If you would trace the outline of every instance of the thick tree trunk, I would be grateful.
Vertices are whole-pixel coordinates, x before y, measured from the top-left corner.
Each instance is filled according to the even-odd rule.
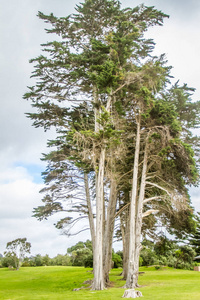
[[[85,172],[84,174],[85,190],[86,195],[86,199],[88,211],[89,224],[90,228],[91,238],[93,248],[93,252],[94,252],[95,240],[95,231],[94,222],[92,206],[91,201],[89,189],[88,176]]]
[[[139,265],[139,258],[141,247],[141,235],[142,223],[143,203],[145,195],[146,174],[147,172],[147,161],[148,145],[148,141],[145,146],[145,148],[143,162],[142,174],[140,184],[140,189],[138,203],[137,207],[136,220],[136,236],[135,255],[135,262],[134,267],[137,268],[133,271],[136,275],[134,279],[135,279],[135,282],[132,284],[136,286],[138,285]]]
[[[108,284],[109,282],[109,273],[111,268],[112,260],[112,245],[113,241],[114,223],[114,219],[116,211],[117,195],[117,185],[115,180],[111,178],[110,188],[110,192],[109,201],[107,209],[106,221],[105,226],[105,232],[103,250],[104,248],[104,257],[103,261],[104,275],[105,283]]]
[[[105,149],[102,149],[99,158],[98,171],[96,168],[96,229],[95,227],[94,232],[95,239],[93,245],[93,267],[94,279],[92,288],[95,290],[101,290],[104,288],[103,267],[103,251],[102,247],[103,235],[103,207],[104,199],[103,187],[104,173],[105,153]],[[98,107],[98,91],[96,86],[93,86],[93,99],[95,106],[94,105],[95,127],[95,132],[98,132],[100,128],[100,125],[98,121],[100,111]],[[94,167],[97,168],[97,165]],[[95,154],[96,157],[96,153]]]
[[[144,154],[143,163],[142,174],[140,184],[140,190],[137,204],[136,213],[135,234],[135,248],[132,252],[134,256],[133,256],[132,260],[134,263],[132,265],[132,272],[131,283],[132,287],[128,286],[128,288],[132,289],[138,285],[139,264],[139,260],[141,245],[140,238],[141,240],[142,220],[143,204],[145,193],[146,178],[147,168],[148,145],[148,142],[146,142]],[[127,298],[126,294],[125,296],[124,294],[124,298]]]
[[[128,271],[128,267],[129,249],[129,244],[130,228],[129,211],[129,209],[126,213],[125,222],[124,220],[125,224],[123,224],[123,220],[121,220],[121,230],[122,234],[123,250],[123,270],[122,275],[124,280],[128,279],[127,278]]]
[[[105,155],[105,151],[104,147],[101,151],[99,161],[99,166],[96,183],[96,228],[94,254],[94,276],[93,289],[96,290],[103,290],[104,288],[104,283],[103,264],[103,246],[102,248],[103,242],[103,217],[104,211],[103,213],[104,195],[104,177]]]
[[[127,288],[132,289],[136,287],[138,283],[139,265],[139,258],[141,246],[141,241],[140,243],[141,236],[142,220],[143,204],[145,193],[146,175],[147,171],[147,167],[148,147],[148,142],[147,140],[145,147],[143,162],[142,174],[140,184],[140,190],[137,204],[136,213],[135,234],[135,244],[133,248],[134,248],[132,252],[133,257],[132,258],[133,264],[131,265],[132,269],[131,271],[129,268],[128,272],[132,272],[132,274],[128,273],[131,279],[126,286]],[[128,293],[127,295],[124,295],[124,297],[128,297]],[[129,260],[130,262],[130,257]],[[130,263],[129,266],[130,268]]]
[[[105,285],[104,277],[103,260],[104,259],[103,252],[104,230],[104,220],[105,216],[104,211],[104,188],[105,154],[106,150],[102,144],[101,147],[97,168],[98,166],[98,173],[96,170],[96,229],[94,249],[94,275],[93,290],[100,290],[104,289]],[[94,109],[95,117],[95,132],[98,132],[101,128],[100,123],[99,125],[98,119],[101,113],[101,109],[98,105],[98,92],[97,87],[93,87],[93,95],[95,106],[95,111]],[[108,242],[107,256],[106,260],[110,262],[110,257],[112,254],[112,240],[109,233],[106,229],[106,243]],[[109,95],[106,107],[106,111],[110,112],[111,96]],[[111,230],[112,224],[109,224]],[[112,206],[112,200],[110,205]]]
[[[137,131],[135,149],[134,165],[133,172],[133,176],[132,189],[130,205],[130,228],[129,249],[128,271],[126,283],[126,288],[131,289],[135,288],[135,284],[137,280],[137,275],[136,271],[137,267],[137,263],[135,260],[135,256],[136,236],[135,237],[136,229],[136,222],[137,200],[138,178],[139,159],[140,145],[140,123],[138,120],[137,127]]]
[[[105,232],[104,236],[103,253],[103,260],[104,276],[105,284],[109,284],[109,272],[111,268],[112,264],[112,244],[113,240],[114,224],[114,219],[116,211],[117,195],[117,186],[115,178],[111,174],[110,185],[110,193],[109,200],[107,208],[107,211],[105,215]],[[111,97],[111,93],[108,97],[106,107],[106,111],[110,113],[111,107],[112,95]],[[112,94],[112,90],[111,88],[111,92]]]

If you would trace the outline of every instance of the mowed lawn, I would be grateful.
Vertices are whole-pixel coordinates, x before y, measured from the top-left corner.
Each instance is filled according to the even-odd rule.
[[[35,267],[30,268],[22,268],[18,271],[14,271],[7,269],[0,269],[0,300],[23,300],[27,299],[32,300],[40,299],[51,300],[56,299],[61,300],[86,300],[93,299],[110,300],[121,299],[124,292],[123,286],[125,282],[120,277],[121,270],[119,269],[112,270],[110,278],[112,282],[112,287],[102,291],[92,291],[89,289],[87,284],[83,284],[84,281],[92,279],[91,269],[87,269],[80,267]],[[144,297],[141,299],[152,300],[196,300],[200,299],[200,272],[181,270],[177,270],[169,268],[162,268],[161,270],[157,270],[153,267],[144,267],[139,270],[144,272],[146,272],[139,277],[140,290]],[[84,286],[84,288],[78,291],[73,291],[74,288],[79,288]]]

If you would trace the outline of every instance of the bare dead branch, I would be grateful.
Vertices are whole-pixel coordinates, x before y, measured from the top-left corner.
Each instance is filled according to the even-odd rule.
[[[146,181],[146,184],[156,187],[159,189],[165,191],[171,198],[171,196],[170,192],[166,189],[162,187],[157,184],[150,182]]]
[[[149,209],[151,210],[149,210],[142,214],[142,218],[143,218],[151,214],[155,214],[159,212],[159,210]]]

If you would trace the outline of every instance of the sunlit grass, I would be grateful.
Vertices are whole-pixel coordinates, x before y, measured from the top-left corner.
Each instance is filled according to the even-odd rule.
[[[162,268],[161,270],[155,271],[154,267],[149,268],[141,268],[141,271],[144,271],[146,273],[142,276],[140,276],[140,284],[145,286],[140,288],[146,300],[151,300],[149,299],[158,300],[180,300],[178,299],[185,300],[195,300],[200,299],[200,272],[197,272],[185,270],[177,270],[169,268]]]
[[[0,269],[0,300],[23,300],[27,299],[32,300],[42,299],[51,300],[55,299],[58,300],[64,299],[71,300],[96,300],[94,299],[109,300],[121,299],[124,292],[122,287],[125,283],[120,277],[121,269],[116,269],[111,271],[110,278],[112,282],[112,287],[102,291],[91,291],[88,285],[82,283],[88,280],[92,279],[91,269],[87,269],[80,267],[35,267],[30,268],[22,268],[18,271],[14,271],[7,269]],[[200,272],[181,270],[177,270],[166,268],[156,271],[154,267],[149,268],[143,267],[141,271],[146,272],[139,277],[140,290],[144,297],[141,299],[152,300],[196,300],[200,299]],[[74,288],[80,288],[85,287],[80,290],[73,291]]]

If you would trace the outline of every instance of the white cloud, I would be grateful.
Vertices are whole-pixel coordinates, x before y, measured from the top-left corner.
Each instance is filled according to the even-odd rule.
[[[192,205],[195,209],[196,212],[200,212],[200,188],[198,187],[192,187],[190,190],[191,201]]]
[[[32,181],[32,177],[25,168],[18,167],[16,168],[7,170],[4,174],[0,173],[0,226],[1,230],[0,247],[0,253],[4,253],[7,242],[11,241],[17,238],[21,238],[26,237],[27,239],[32,245],[31,251],[32,255],[39,253],[43,255],[47,253],[52,257],[57,255],[57,253],[65,254],[68,247],[79,241],[80,237],[78,236],[69,239],[67,236],[62,236],[60,231],[55,228],[54,224],[57,219],[56,215],[52,217],[47,221],[40,222],[35,218],[31,217],[32,215],[33,208],[41,204],[41,196],[39,192],[43,185],[41,184],[37,184]],[[89,237],[89,233],[84,235],[85,239]]]
[[[79,239],[72,241],[72,239],[66,236],[60,235],[59,231],[55,229],[53,223],[46,221],[40,222],[33,218],[22,218],[18,220],[13,218],[1,220],[0,223],[1,228],[7,229],[1,233],[0,248],[0,253],[2,253],[6,250],[6,246],[7,242],[11,241],[18,238],[22,238],[26,237],[31,244],[31,255],[41,254],[42,255],[48,254],[52,257],[56,256],[58,253],[65,254],[67,250],[67,248],[71,246],[76,243]]]
[[[174,22],[171,24],[169,19],[167,26],[162,28],[153,28],[149,31],[148,36],[153,36],[157,44],[156,46],[155,53],[157,55],[164,53],[166,54],[166,58],[168,61],[168,65],[171,65],[173,68],[171,72],[175,79],[173,80],[180,80],[181,83],[188,83],[188,85],[197,89],[197,96],[195,95],[196,98],[199,99],[200,90],[199,85],[200,70],[199,65],[198,54],[200,50],[200,40],[196,38],[199,34],[199,27],[197,28],[188,26],[187,28],[182,26],[182,24]],[[200,21],[199,24],[200,27]]]
[[[15,181],[1,185],[0,190],[0,199],[1,210],[0,215],[1,219],[6,218],[11,218],[20,219],[26,217],[31,217],[32,213],[33,206],[37,205],[40,199],[39,192],[40,185],[35,184],[29,179],[19,179]]]

